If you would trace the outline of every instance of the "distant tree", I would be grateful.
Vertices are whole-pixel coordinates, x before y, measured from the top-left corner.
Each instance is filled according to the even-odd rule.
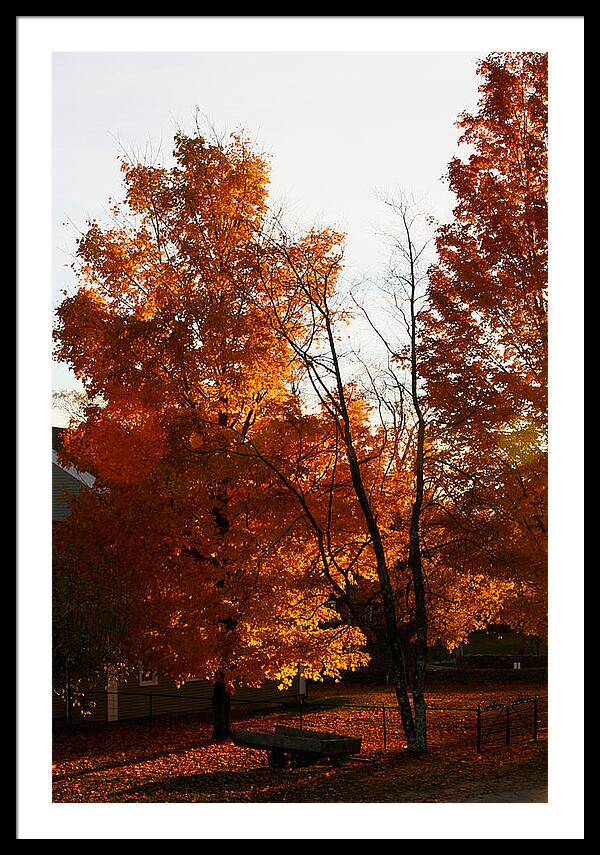
[[[438,261],[429,272],[428,311],[423,317],[423,369],[427,405],[434,414],[441,514],[456,537],[454,561],[518,583],[520,593],[507,611],[506,621],[529,632],[544,633],[546,617],[547,403],[547,55],[537,53],[493,53],[479,63],[480,97],[477,112],[460,116],[461,142],[469,148],[466,158],[453,157],[448,170],[449,185],[457,200],[452,222],[438,227],[436,237]]]

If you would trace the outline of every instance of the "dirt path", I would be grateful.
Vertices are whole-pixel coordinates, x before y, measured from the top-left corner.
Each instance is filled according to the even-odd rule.
[[[541,786],[536,784],[525,787],[521,787],[517,789],[506,789],[467,799],[464,801],[472,803],[546,803],[548,799],[548,790],[547,785]]]

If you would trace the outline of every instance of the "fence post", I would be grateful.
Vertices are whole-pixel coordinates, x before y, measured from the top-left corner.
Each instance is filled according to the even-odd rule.
[[[480,702],[477,709],[476,728],[476,749],[478,754],[480,754],[482,749],[481,740],[481,702]]]
[[[506,745],[509,746],[511,741],[510,722],[510,704],[506,704]]]
[[[153,713],[152,700],[152,693],[149,693],[148,696],[149,708],[148,713],[149,711],[149,727],[151,730],[152,726],[152,717]]]
[[[537,693],[534,697],[534,710],[533,733],[533,738],[536,742],[538,738],[538,698]]]
[[[385,703],[382,706],[382,712],[383,734],[383,745],[385,751],[387,747],[387,737],[386,716],[386,712]]]
[[[66,694],[67,716],[67,722],[69,726],[72,724],[72,700],[71,681],[69,676],[66,682]]]

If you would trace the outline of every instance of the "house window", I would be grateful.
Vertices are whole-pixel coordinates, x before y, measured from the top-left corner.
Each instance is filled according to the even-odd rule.
[[[141,687],[146,686],[153,686],[158,685],[158,672],[152,669],[148,669],[140,668],[139,673],[139,684]]]

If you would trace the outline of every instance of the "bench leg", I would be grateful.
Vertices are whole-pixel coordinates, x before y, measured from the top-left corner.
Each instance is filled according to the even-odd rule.
[[[271,749],[268,754],[268,763],[270,767],[280,769],[284,768],[288,765],[289,759],[288,755],[280,749]]]
[[[295,752],[291,757],[291,764],[295,767],[300,767],[315,764],[320,758],[314,754],[306,752]]]

